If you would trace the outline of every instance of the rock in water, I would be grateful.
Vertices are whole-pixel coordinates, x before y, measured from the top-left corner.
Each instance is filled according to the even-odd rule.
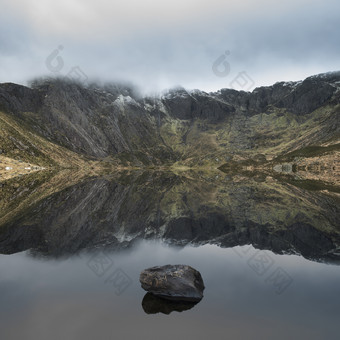
[[[200,273],[193,268],[187,265],[166,265],[164,266],[157,266],[143,270],[140,275],[140,281],[143,289],[160,297],[171,300],[199,302],[203,297],[204,284]]]

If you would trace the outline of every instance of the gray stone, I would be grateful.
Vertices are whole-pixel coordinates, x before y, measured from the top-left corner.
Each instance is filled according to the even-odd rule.
[[[157,266],[143,270],[140,275],[140,281],[143,289],[155,295],[169,300],[186,301],[196,302],[200,301],[203,297],[204,284],[200,273],[193,268],[187,265],[167,265],[163,266]]]

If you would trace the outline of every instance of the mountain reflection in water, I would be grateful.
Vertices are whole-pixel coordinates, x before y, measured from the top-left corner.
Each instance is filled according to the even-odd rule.
[[[146,171],[124,172],[92,178],[82,177],[71,170],[59,173],[35,174],[2,182],[0,189],[0,254],[10,254],[30,250],[31,255],[55,258],[75,254],[84,249],[99,248],[112,250],[132,247],[140,239],[156,239],[175,246],[214,244],[224,248],[250,244],[259,249],[267,249],[279,254],[300,254],[306,258],[317,261],[339,262],[340,228],[340,215],[339,194],[328,190],[312,190],[288,181],[269,176],[255,176],[232,175],[217,171],[188,171],[175,173],[168,171]]]

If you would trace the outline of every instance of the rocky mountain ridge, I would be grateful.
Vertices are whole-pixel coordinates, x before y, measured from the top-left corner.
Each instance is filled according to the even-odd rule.
[[[95,85],[85,86],[60,79],[36,81],[29,87],[8,83],[0,84],[0,111],[32,133],[37,135],[49,142],[88,158],[110,161],[114,159],[127,166],[171,165],[176,164],[190,166],[221,165],[236,156],[247,160],[257,154],[261,154],[268,159],[311,145],[326,145],[339,143],[340,133],[340,71],[310,77],[301,82],[280,82],[270,86],[257,88],[252,92],[237,91],[229,89],[223,89],[214,93],[207,93],[199,90],[189,91],[182,88],[173,89],[157,96],[141,97],[135,89],[121,85],[107,85],[99,88]],[[2,152],[6,155],[14,145],[2,146]]]

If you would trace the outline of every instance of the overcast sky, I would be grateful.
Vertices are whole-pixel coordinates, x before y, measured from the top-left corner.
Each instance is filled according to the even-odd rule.
[[[236,1],[216,0],[122,0],[117,1],[99,0],[0,0],[0,82],[13,82],[25,84],[34,77],[45,75],[52,76],[56,75],[91,80],[113,81],[122,79],[133,82],[146,91],[159,90],[178,85],[210,91],[232,87],[252,90],[255,86],[268,85],[281,80],[298,80],[314,74],[340,69],[340,0],[287,0],[283,1],[265,0],[240,0]]]

